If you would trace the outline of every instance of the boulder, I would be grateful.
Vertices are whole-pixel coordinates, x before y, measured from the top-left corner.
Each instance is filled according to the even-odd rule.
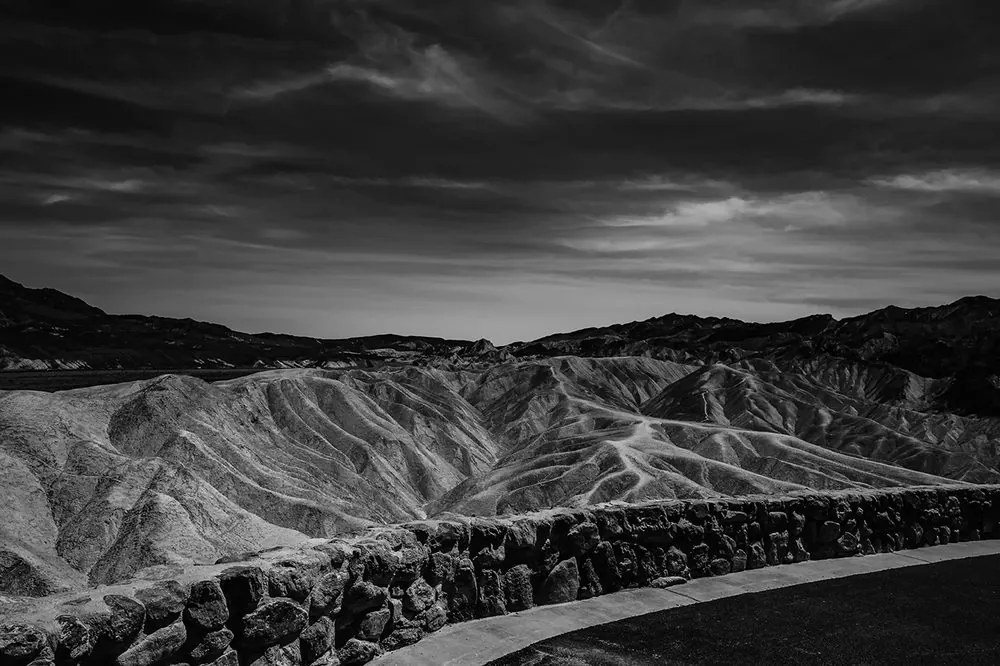
[[[335,639],[335,623],[331,618],[323,616],[304,630],[299,636],[301,656],[304,664],[311,664],[327,653],[334,647]]]
[[[690,577],[690,570],[688,566],[688,562],[687,555],[678,548],[672,546],[665,551],[666,571],[673,576],[680,576],[686,578]]]
[[[295,640],[285,645],[274,645],[265,649],[261,655],[249,662],[249,666],[302,666],[303,663],[301,657],[299,641]]]
[[[427,632],[432,632],[436,631],[445,625],[448,619],[448,614],[445,608],[439,602],[426,610],[418,616],[422,626]]]
[[[603,587],[592,559],[587,557],[580,566],[580,585],[579,598],[584,599],[602,595],[603,593]]]
[[[678,576],[667,576],[665,577],[660,577],[655,579],[650,582],[650,586],[656,588],[665,588],[686,583],[688,581],[684,577]]]
[[[364,664],[381,655],[383,651],[379,645],[374,643],[353,638],[351,638],[337,651],[337,655],[340,661],[343,666],[351,666],[357,664]]]
[[[740,572],[746,570],[748,558],[747,553],[742,549],[737,549],[733,556],[731,567],[733,572]]]
[[[417,578],[406,590],[402,599],[403,607],[407,610],[416,613],[421,612],[433,604],[436,598],[436,594],[435,589],[422,578]]]
[[[394,650],[418,642],[423,638],[424,634],[423,630],[419,627],[407,627],[394,630],[381,641],[382,647],[387,650]]]
[[[296,635],[308,626],[308,614],[302,606],[289,599],[273,599],[263,603],[254,611],[244,618],[242,641],[248,648],[263,648],[277,644],[288,638]]]
[[[188,623],[203,631],[211,631],[221,628],[229,620],[229,612],[225,597],[218,580],[204,580],[192,585],[188,602],[184,613],[185,619]]]
[[[249,613],[256,609],[260,601],[268,591],[268,578],[260,567],[252,566],[237,566],[225,570],[217,577],[231,613],[236,617],[240,617]]]
[[[189,593],[180,583],[174,580],[157,582],[151,587],[139,590],[135,593],[136,599],[146,607],[146,627],[147,633],[168,625],[179,619],[184,609]]]
[[[38,628],[30,625],[20,624],[0,625],[0,664],[16,664],[28,662],[38,656],[48,644],[45,634]]]
[[[237,651],[230,649],[206,666],[239,666],[239,661]]]
[[[85,660],[92,653],[96,640],[96,632],[92,631],[90,627],[75,616],[69,615],[60,615],[55,620],[59,626],[57,655],[61,661],[68,661],[73,662]]]
[[[355,616],[360,616],[371,610],[378,609],[385,605],[388,594],[385,588],[380,587],[369,581],[362,581],[358,580],[345,591],[343,603],[343,613]]]
[[[558,563],[548,575],[543,585],[543,597],[548,604],[569,602],[574,601],[578,598],[580,583],[579,571],[575,558],[570,558]]]
[[[731,572],[731,563],[729,560],[722,558],[715,558],[709,562],[709,570],[712,575],[723,575]]]
[[[504,575],[504,585],[506,608],[510,612],[525,610],[534,606],[531,576],[531,569],[526,565],[521,564],[511,568]]]
[[[190,655],[191,659],[197,663],[212,661],[224,654],[231,644],[234,638],[234,633],[227,628],[222,629],[205,634],[191,650]]]
[[[617,591],[621,586],[622,579],[615,554],[611,543],[602,540],[595,548],[592,557],[595,569],[601,582],[603,589],[607,592]]]
[[[435,552],[431,554],[427,572],[428,581],[433,585],[446,585],[451,584],[454,580],[454,573],[456,565],[456,560],[451,554]]]
[[[477,581],[478,592],[477,609],[477,615],[483,617],[507,614],[506,606],[501,574],[493,570],[484,570],[479,575]]]
[[[334,616],[340,611],[344,590],[349,581],[348,573],[342,571],[334,571],[319,578],[308,597],[309,615],[314,619],[324,616]]]
[[[577,557],[584,557],[593,551],[600,541],[599,528],[595,523],[587,521],[573,526],[568,532],[567,537],[571,552]]]
[[[468,558],[462,558],[457,564],[453,583],[445,588],[448,592],[449,615],[454,622],[473,619],[478,598],[478,585],[473,564]]]
[[[166,660],[179,652],[187,640],[187,632],[183,622],[178,621],[166,627],[161,628],[142,638],[123,653],[119,655],[115,663],[119,666],[152,666]]]
[[[358,638],[366,641],[377,642],[381,637],[391,617],[391,609],[384,608],[367,613],[361,620],[358,627]]]
[[[91,626],[97,630],[97,641],[116,645],[129,644],[141,631],[145,622],[145,607],[137,601],[128,597],[120,595],[105,595],[103,601],[109,611],[99,614],[90,620]]]

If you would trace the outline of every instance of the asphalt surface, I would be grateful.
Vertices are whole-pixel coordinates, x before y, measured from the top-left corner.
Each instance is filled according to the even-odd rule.
[[[491,666],[636,666],[674,664],[1000,664],[1000,556],[987,556],[873,573],[738,596],[643,615],[564,634],[490,662]]]

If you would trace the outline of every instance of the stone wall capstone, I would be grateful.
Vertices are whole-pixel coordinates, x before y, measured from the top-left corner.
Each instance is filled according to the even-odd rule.
[[[242,561],[184,568],[152,567],[127,583],[38,599],[0,598],[0,666],[106,665],[319,666],[363,664],[388,651],[412,644],[449,623],[525,610],[536,605],[567,602],[640,586],[666,587],[694,578],[824,558],[857,556],[1000,536],[1000,486],[949,486],[645,503],[632,505],[619,503],[498,518],[458,517],[416,522],[256,553]]]

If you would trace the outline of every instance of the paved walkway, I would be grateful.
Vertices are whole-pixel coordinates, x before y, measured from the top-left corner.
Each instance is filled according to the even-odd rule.
[[[447,626],[414,645],[389,653],[375,662],[379,666],[401,665],[422,666],[479,666],[540,641],[572,631],[644,614],[726,597],[875,572],[959,559],[1000,554],[1000,540],[993,540],[945,545],[870,556],[813,561],[699,579],[666,590],[639,588],[565,604],[540,606],[526,611]]]

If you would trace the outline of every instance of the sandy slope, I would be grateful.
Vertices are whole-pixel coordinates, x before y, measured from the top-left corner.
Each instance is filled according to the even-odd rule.
[[[442,511],[488,514],[606,501],[932,483],[946,479],[997,482],[999,422],[925,411],[934,383],[893,369],[885,376],[834,359],[795,371],[762,361],[697,366],[641,357],[562,358],[500,363],[482,371],[411,367],[374,370],[275,370],[215,384],[180,376],[53,393],[0,391],[0,573],[0,591],[39,595],[62,588],[120,580],[147,566],[212,561],[220,556],[345,531],[369,522],[403,521]]]

